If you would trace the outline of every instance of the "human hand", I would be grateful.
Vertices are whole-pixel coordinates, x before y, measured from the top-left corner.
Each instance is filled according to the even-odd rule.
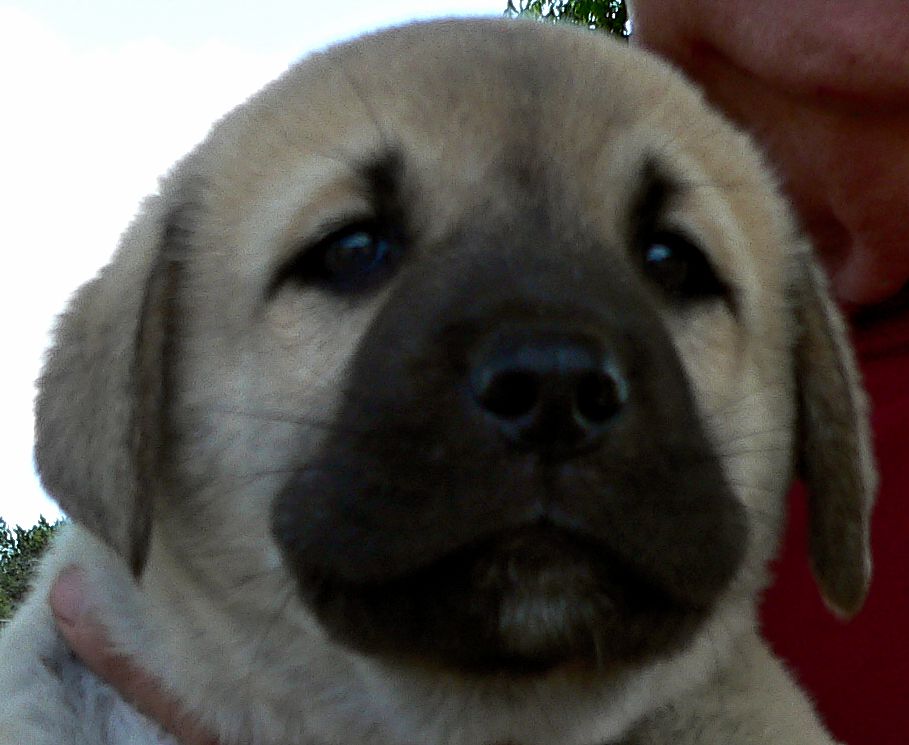
[[[164,691],[159,683],[138,667],[129,659],[113,649],[105,627],[93,608],[89,589],[86,585],[84,572],[76,567],[69,567],[57,577],[50,594],[50,605],[59,630],[73,651],[88,668],[118,691],[123,698],[178,739],[182,745],[218,745],[217,740],[188,718],[180,703]]]

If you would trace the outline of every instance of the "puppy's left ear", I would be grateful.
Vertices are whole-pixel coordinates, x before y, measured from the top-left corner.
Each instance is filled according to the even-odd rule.
[[[825,275],[808,252],[801,256],[796,300],[799,325],[796,353],[796,368],[799,410],[798,453],[800,474],[807,487],[810,513],[809,544],[812,570],[825,603],[837,616],[850,618],[861,608],[868,590],[871,573],[869,524],[877,483],[872,453],[867,401],[843,320],[828,291]]]

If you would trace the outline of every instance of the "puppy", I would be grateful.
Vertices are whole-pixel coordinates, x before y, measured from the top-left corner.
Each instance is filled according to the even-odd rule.
[[[833,612],[849,617],[860,608],[869,581],[868,518],[874,487],[865,407],[851,353],[820,274],[755,148],[664,63],[595,34],[525,21],[451,21],[405,27],[353,41],[307,59],[218,123],[205,142],[178,164],[144,205],[109,266],[78,292],[60,321],[39,387],[36,453],[44,484],[73,519],[43,568],[35,591],[2,637],[0,742],[35,745],[169,742],[73,659],[55,631],[45,598],[54,573],[70,563],[85,568],[117,647],[153,674],[225,745],[759,745],[831,745],[809,702],[757,635],[755,606],[778,542],[787,491],[798,470],[811,493],[810,554],[820,590]]]

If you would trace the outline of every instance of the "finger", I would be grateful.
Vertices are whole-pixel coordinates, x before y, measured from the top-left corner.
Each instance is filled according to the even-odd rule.
[[[112,686],[139,710],[177,738],[182,745],[218,745],[217,741],[189,718],[177,700],[166,694],[155,680],[138,667],[127,657],[113,651],[105,628],[96,617],[91,605],[84,571],[76,567],[69,567],[58,576],[50,592],[50,605],[60,631],[74,652],[89,669]]]

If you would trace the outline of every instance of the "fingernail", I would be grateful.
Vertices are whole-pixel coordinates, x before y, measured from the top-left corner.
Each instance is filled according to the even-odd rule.
[[[59,621],[74,626],[82,617],[87,607],[85,590],[86,584],[85,572],[80,568],[75,566],[64,569],[58,576],[50,592],[50,603],[55,616]]]

